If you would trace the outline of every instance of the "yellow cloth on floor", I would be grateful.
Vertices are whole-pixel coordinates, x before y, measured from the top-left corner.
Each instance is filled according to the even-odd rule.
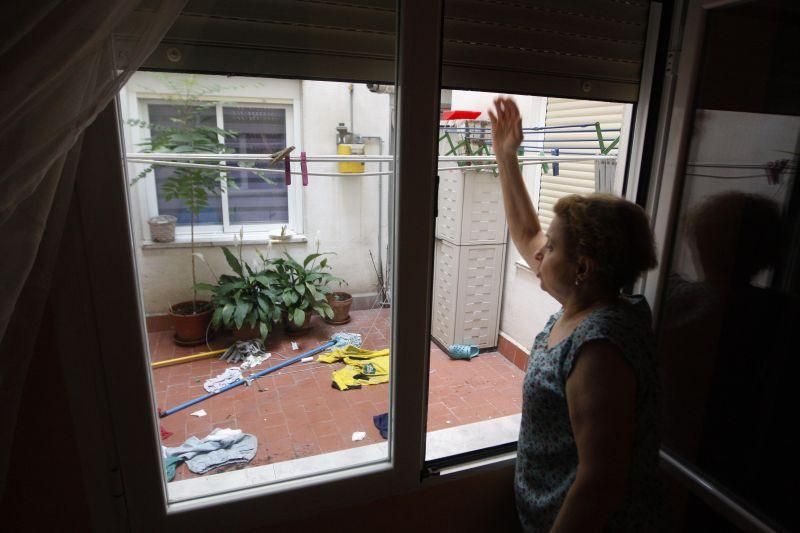
[[[340,390],[346,390],[352,388],[358,388],[364,385],[371,385],[389,382],[390,362],[389,350],[366,350],[349,345],[342,348],[334,349],[329,353],[318,356],[318,361],[327,363],[344,362],[347,366],[333,372],[332,377],[333,385]]]
[[[347,345],[341,348],[335,348],[329,352],[323,354],[318,357],[318,361],[328,363],[333,363],[341,361],[346,358],[355,359],[369,359],[377,357],[381,357],[389,355],[389,349],[379,350],[368,350],[356,347],[352,345]]]

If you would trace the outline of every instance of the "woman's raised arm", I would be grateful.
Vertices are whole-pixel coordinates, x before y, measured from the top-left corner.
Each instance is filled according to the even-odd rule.
[[[526,189],[518,163],[517,153],[523,138],[519,109],[514,101],[507,97],[499,97],[494,100],[495,109],[488,112],[492,126],[493,146],[499,168],[505,211],[511,237],[521,255],[531,267],[538,270],[537,253],[546,242],[538,217]]]

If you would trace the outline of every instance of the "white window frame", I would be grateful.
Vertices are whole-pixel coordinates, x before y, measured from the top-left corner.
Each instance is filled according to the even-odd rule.
[[[95,371],[102,373],[103,385],[96,413],[86,413],[103,424],[107,415],[119,464],[117,496],[124,494],[128,530],[172,530],[207,529],[216,523],[230,523],[240,530],[298,519],[301,502],[314,509],[308,515],[353,505],[354,497],[374,499],[415,491],[438,480],[420,478],[425,455],[433,249],[436,160],[440,89],[443,0],[427,2],[398,2],[397,109],[396,176],[393,193],[394,229],[392,330],[391,349],[394,357],[390,388],[392,412],[388,460],[340,471],[173,504],[168,502],[161,462],[155,404],[149,369],[144,357],[146,342],[126,196],[140,192],[129,191],[123,180],[122,140],[114,135],[120,113],[106,113],[93,125],[94,141],[83,145],[95,155],[87,165],[93,167],[80,178],[76,190],[87,279],[91,280],[86,298],[94,313],[87,341],[97,345],[102,363]],[[99,441],[92,450],[106,452]]]
[[[109,428],[119,468],[110,474],[117,480],[114,497],[124,494],[127,529],[148,531],[206,529],[215,523],[230,523],[240,530],[298,519],[299,501],[316,510],[352,505],[354,494],[376,498],[418,490],[424,457],[430,323],[437,133],[439,92],[443,0],[420,3],[398,3],[398,66],[396,177],[394,185],[395,241],[391,350],[394,355],[390,391],[392,409],[388,460],[354,468],[170,505],[163,474],[152,383],[146,357],[146,341],[127,197],[131,193],[124,180],[123,140],[119,136],[119,108],[105,112],[94,124],[83,147],[93,153],[76,189],[80,236],[86,267],[83,272],[88,282],[87,305],[96,310],[85,333],[96,343],[102,363],[94,368],[102,375],[103,385],[96,413],[86,413]],[[107,452],[103,442],[87,443],[100,456]],[[121,308],[112,320],[106,309]]]
[[[223,108],[238,107],[249,107],[285,110],[286,145],[300,147],[301,129],[301,114],[298,101],[294,99],[278,98],[252,98],[240,96],[230,97],[215,95],[202,98],[203,102],[214,103],[216,114],[216,127],[223,128]],[[221,196],[222,224],[195,226],[195,239],[201,242],[205,240],[214,241],[237,234],[244,229],[250,237],[262,237],[281,227],[282,223],[268,224],[261,223],[239,224],[230,223],[229,208],[227,198],[227,188],[223,186]],[[155,175],[151,172],[132,189],[138,204],[139,231],[141,235],[149,235],[147,220],[151,217],[159,215]],[[128,118],[141,120],[149,123],[149,104],[175,105],[169,94],[128,91]],[[303,234],[303,197],[300,180],[294,180],[287,188],[288,216],[288,227],[298,234]],[[128,150],[140,151],[141,143],[146,141],[149,137],[144,128],[134,127],[126,127],[126,133],[129,137]],[[191,230],[189,224],[182,224],[175,227],[176,241],[188,241]],[[145,169],[148,165],[139,163],[128,163],[129,176],[135,176]]]

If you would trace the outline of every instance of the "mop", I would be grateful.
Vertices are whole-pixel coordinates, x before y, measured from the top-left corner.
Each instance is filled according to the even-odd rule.
[[[305,358],[335,347],[341,347],[354,343],[361,344],[361,335],[350,333],[338,333],[333,336],[331,340],[309,351],[280,363],[274,366],[240,379],[213,392],[201,396],[188,401],[175,407],[163,411],[158,409],[159,418],[163,418],[229,390],[246,383],[249,384],[253,380],[278,370],[295,363]]]

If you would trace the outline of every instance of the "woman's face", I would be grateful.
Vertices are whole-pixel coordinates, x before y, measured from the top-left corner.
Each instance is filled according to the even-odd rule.
[[[562,304],[575,289],[575,279],[577,271],[577,263],[570,258],[566,247],[565,234],[561,218],[556,216],[551,223],[546,233],[547,241],[543,247],[537,252],[535,257],[539,264],[537,275],[540,279],[541,288]]]

